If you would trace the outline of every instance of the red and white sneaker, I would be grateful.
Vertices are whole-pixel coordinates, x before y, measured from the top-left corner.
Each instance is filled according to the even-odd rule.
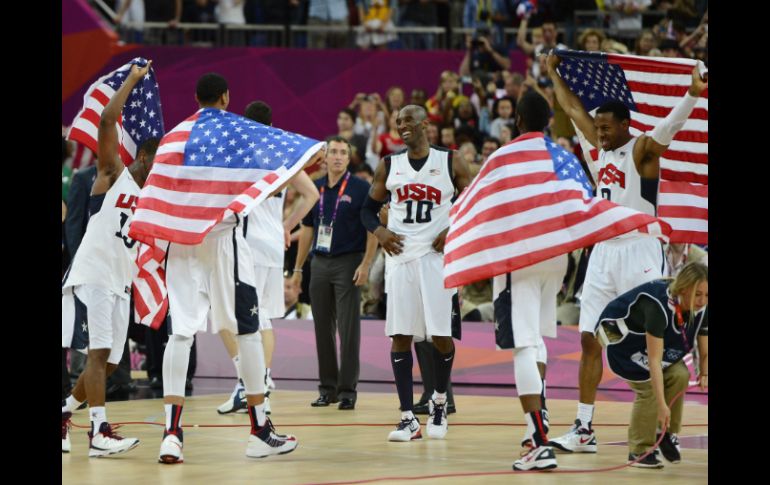
[[[269,418],[268,418],[262,428],[255,434],[250,434],[246,453],[247,457],[257,458],[261,458],[273,455],[278,455],[290,453],[296,449],[298,442],[295,436],[278,434]]]
[[[172,464],[183,463],[183,433],[181,429],[174,432],[169,432],[164,429],[164,437],[160,448],[159,459],[159,463]]]
[[[71,443],[69,434],[70,430],[70,420],[72,413],[70,412],[63,412],[62,415],[62,453],[69,453],[71,449]]]
[[[129,451],[138,446],[139,442],[138,438],[124,438],[113,432],[111,427],[108,422],[103,422],[100,426],[99,430],[96,434],[88,433],[90,440],[89,457],[101,457],[119,454]]]
[[[527,452],[523,452],[521,458],[513,463],[513,470],[520,471],[538,470],[542,471],[556,468],[557,464],[555,454],[552,448],[548,446],[539,446],[541,447],[533,448]]]

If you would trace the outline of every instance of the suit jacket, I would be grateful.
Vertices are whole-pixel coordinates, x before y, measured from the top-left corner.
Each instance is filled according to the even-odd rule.
[[[76,252],[81,242],[85,232],[89,216],[89,203],[91,191],[97,173],[96,166],[92,165],[84,169],[80,170],[73,176],[71,185],[69,190],[67,204],[67,213],[65,221],[65,240],[67,248],[71,258],[74,258]]]

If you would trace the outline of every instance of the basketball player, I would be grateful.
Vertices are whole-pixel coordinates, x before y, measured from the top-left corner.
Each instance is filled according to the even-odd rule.
[[[700,77],[697,66],[693,68],[691,84],[686,94],[671,111],[650,133],[635,137],[629,132],[630,111],[621,101],[610,101],[599,107],[594,118],[587,113],[578,97],[572,92],[556,70],[560,60],[555,54],[549,54],[547,59],[548,73],[554,83],[555,91],[559,103],[592,145],[599,148],[597,193],[618,204],[655,216],[660,166],[659,157],[668,147],[674,136],[682,127],[695,106],[698,98],[707,85]],[[601,312],[613,298],[639,285],[664,276],[665,260],[661,244],[658,239],[634,232],[597,244],[589,261],[581,298],[580,323],[582,353],[579,370],[579,385],[580,391],[577,418],[571,430],[564,436],[552,440],[548,443],[563,451],[596,453],[597,441],[592,426],[596,390],[603,374],[601,347],[595,336],[595,327]]]
[[[270,400],[270,390],[275,388],[270,372],[275,341],[271,319],[281,317],[285,314],[283,281],[284,248],[288,246],[290,229],[296,226],[311,209],[319,198],[319,193],[313,182],[304,170],[300,170],[289,182],[302,198],[284,223],[283,212],[286,189],[278,191],[253,209],[244,222],[243,229],[244,235],[254,257],[259,305],[260,328],[265,360],[265,384],[267,388],[265,395],[265,413],[271,415]],[[217,409],[218,413],[246,412],[245,390],[241,377],[240,361],[236,337],[228,330],[221,330],[220,335],[235,366],[238,377],[235,389],[228,400]],[[272,115],[270,106],[261,101],[255,101],[247,105],[244,116],[265,125],[272,126]]]
[[[253,257],[243,236],[242,219],[238,214],[233,214],[216,225],[198,245],[170,244],[167,254],[166,280],[168,290],[171,333],[164,355],[163,367],[164,401],[166,421],[159,457],[161,464],[183,463],[183,437],[181,419],[184,402],[184,387],[191,345],[195,332],[205,329],[210,311],[213,333],[226,329],[237,335],[242,374],[251,426],[246,455],[255,458],[288,453],[296,449],[297,441],[293,435],[278,435],[264,410],[264,356],[259,332],[258,301]],[[217,74],[209,73],[199,78],[196,88],[196,99],[203,115],[208,110],[225,110],[229,103],[229,90],[226,80]],[[309,161],[315,162],[318,155]]]
[[[513,349],[515,379],[517,390],[525,416],[527,431],[523,444],[529,448],[513,465],[513,470],[546,470],[556,468],[557,464],[553,448],[546,446],[548,427],[547,412],[545,408],[545,388],[544,378],[548,352],[542,337],[556,337],[556,298],[567,270],[567,254],[558,256],[510,273],[499,275],[493,278],[493,292],[496,322],[499,327],[510,326],[503,331],[510,331],[512,336],[510,344]],[[551,111],[547,102],[540,94],[528,90],[517,103],[516,123],[521,135],[517,140],[543,138],[543,131],[548,125]]]
[[[158,139],[148,139],[142,144],[133,163],[127,169],[119,156],[119,142],[116,124],[132,89],[150,71],[151,61],[144,67],[133,65],[124,83],[112,97],[102,112],[98,130],[98,144],[97,173],[92,189],[89,209],[92,215],[78,251],[63,281],[62,296],[62,346],[80,350],[88,346],[88,357],[85,369],[62,407],[62,452],[70,452],[69,421],[72,411],[87,399],[90,408],[89,457],[102,457],[127,452],[138,445],[139,440],[135,438],[123,438],[113,432],[107,419],[105,407],[105,378],[116,370],[121,359],[128,330],[131,283],[138,246],[127,235],[136,201],[149,173],[158,144]]]
[[[458,153],[430,145],[426,135],[428,120],[425,108],[410,104],[400,111],[397,120],[397,130],[408,149],[386,156],[378,165],[368,199],[364,204],[361,217],[365,227],[376,236],[386,253],[386,292],[388,296],[386,315],[386,334],[392,338],[391,359],[402,412],[401,421],[388,437],[390,441],[408,441],[421,438],[420,423],[413,413],[412,340],[432,340],[435,349],[435,390],[429,404],[428,437],[443,439],[447,432],[446,393],[454,356],[452,333],[453,319],[459,324],[459,306],[455,289],[445,289],[443,285],[443,248],[449,225],[449,213],[455,192],[459,193],[471,182],[467,169]],[[377,214],[390,193],[390,208],[387,227],[381,225]]]

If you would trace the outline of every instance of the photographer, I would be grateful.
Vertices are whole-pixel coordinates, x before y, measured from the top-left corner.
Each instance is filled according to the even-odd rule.
[[[463,28],[476,29],[483,26],[492,30],[494,41],[498,44],[504,44],[504,34],[503,30],[508,24],[510,19],[508,13],[510,11],[514,11],[516,7],[514,0],[465,0],[463,12]]]
[[[493,44],[490,30],[486,27],[479,27],[472,37],[468,37],[466,41],[467,49],[459,70],[461,76],[470,76],[471,72],[475,72],[479,70],[489,73],[497,73],[511,68],[511,62],[508,56],[508,51],[502,46]]]

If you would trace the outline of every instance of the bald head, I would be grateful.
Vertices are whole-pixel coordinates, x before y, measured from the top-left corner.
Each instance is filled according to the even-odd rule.
[[[426,110],[421,106],[410,104],[401,109],[398,114],[396,121],[396,127],[399,134],[404,142],[413,154],[416,149],[420,153],[427,151],[429,144],[427,141],[425,131],[428,124],[428,116]]]

